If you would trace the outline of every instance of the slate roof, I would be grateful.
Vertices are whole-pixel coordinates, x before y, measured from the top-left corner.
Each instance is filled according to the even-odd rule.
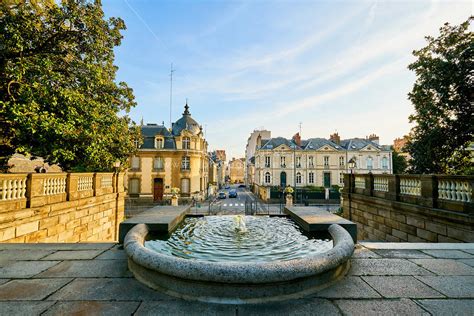
[[[176,149],[176,145],[173,136],[166,127],[162,125],[152,124],[146,124],[148,125],[141,126],[141,130],[144,142],[140,148],[143,149],[155,149],[155,137],[158,135],[163,136],[164,140],[164,149]]]
[[[190,113],[188,104],[186,103],[184,112],[179,120],[172,124],[172,134],[176,136],[180,135],[182,131],[186,129],[186,130],[190,131],[193,135],[198,135],[201,131],[201,126],[192,118]]]
[[[391,150],[390,146],[386,145],[379,145],[367,139],[355,138],[343,140],[338,144],[330,140],[323,138],[309,138],[311,139],[301,141],[301,147],[297,147],[297,149],[308,150],[317,150],[325,146],[329,146],[335,149],[340,151],[353,150],[359,150],[365,147],[370,145],[380,150]],[[281,137],[277,137],[269,139],[265,140],[262,140],[262,146],[258,149],[273,149],[283,144],[285,144],[291,148],[295,141]]]

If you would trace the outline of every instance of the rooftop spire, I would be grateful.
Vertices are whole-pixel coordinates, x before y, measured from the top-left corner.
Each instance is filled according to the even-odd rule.
[[[183,114],[184,115],[190,115],[188,103],[186,98],[186,103],[184,109],[185,107],[185,110]]]

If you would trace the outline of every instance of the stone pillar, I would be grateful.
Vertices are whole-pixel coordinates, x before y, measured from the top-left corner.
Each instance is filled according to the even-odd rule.
[[[437,196],[438,194],[438,190],[436,178],[434,175],[422,175],[420,179],[421,183],[421,191],[420,204],[424,206],[431,207],[436,207]]]
[[[286,206],[289,207],[293,206],[293,196],[291,194],[287,194],[286,197]]]
[[[176,196],[172,196],[171,201],[171,206],[178,206],[178,197]]]

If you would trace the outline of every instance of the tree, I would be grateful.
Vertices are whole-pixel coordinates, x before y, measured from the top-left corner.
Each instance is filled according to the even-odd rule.
[[[415,113],[408,118],[416,124],[411,131],[411,139],[407,145],[407,149],[411,157],[411,172],[418,173],[433,173],[462,174],[473,167],[473,161],[467,148],[474,140],[474,121],[473,117],[474,97],[474,77],[472,72],[474,68],[474,35],[468,29],[474,18],[470,17],[467,21],[458,26],[452,26],[447,23],[440,29],[439,38],[427,37],[428,46],[413,52],[417,60],[409,65],[409,69],[415,72],[417,78],[409,97],[415,108]]]
[[[405,173],[408,165],[405,157],[401,155],[397,151],[393,151],[392,153],[393,167],[393,173],[396,174],[401,174]]]
[[[116,159],[124,162],[135,149],[135,142],[140,140],[139,129],[126,114],[136,105],[132,91],[124,82],[116,83],[115,79],[117,68],[114,64],[114,47],[120,45],[122,37],[120,32],[126,28],[123,20],[116,18],[105,19],[100,1],[64,0],[59,4],[52,0],[8,1],[0,3],[0,165],[4,165],[9,156],[16,152],[42,157],[50,163],[59,163],[64,170],[84,170],[99,171],[110,170]]]

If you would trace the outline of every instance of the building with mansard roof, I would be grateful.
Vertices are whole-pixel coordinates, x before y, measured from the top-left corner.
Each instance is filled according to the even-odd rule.
[[[259,140],[256,145],[254,160],[254,166],[255,170],[254,183],[255,192],[263,198],[268,198],[271,187],[284,187],[288,185],[297,187],[315,186],[320,187],[343,186],[343,174],[350,172],[347,162],[351,159],[355,160],[356,166],[353,170],[354,173],[360,173],[389,174],[393,173],[392,160],[392,152],[389,146],[379,145],[379,139],[375,134],[365,138],[356,138],[341,140],[337,133],[331,135],[329,139],[321,138],[311,138],[303,141],[298,133],[291,139],[280,137]]]
[[[209,178],[209,158],[207,152],[208,144],[203,135],[202,127],[192,118],[187,102],[182,117],[175,122],[169,130],[164,125],[152,124],[141,125],[141,130],[143,141],[136,154],[130,158],[130,167],[128,171],[127,184],[129,198],[136,198],[160,201],[171,198],[171,188],[180,188],[180,198],[187,198],[204,199],[207,193]]]

